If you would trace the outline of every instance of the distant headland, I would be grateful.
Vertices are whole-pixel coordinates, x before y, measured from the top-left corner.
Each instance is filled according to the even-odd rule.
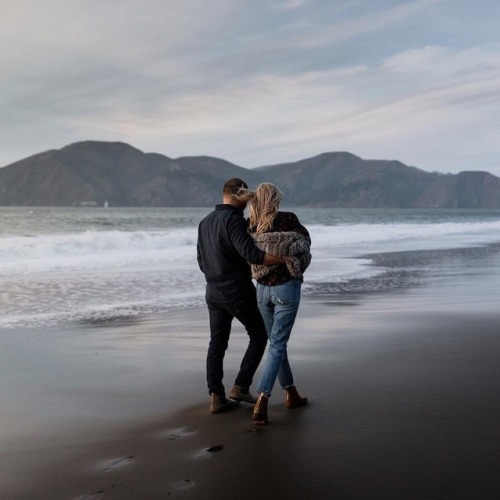
[[[219,202],[222,183],[230,177],[242,177],[251,187],[267,180],[276,184],[285,192],[284,202],[288,206],[355,208],[453,208],[476,209],[500,208],[500,178],[487,172],[467,171],[456,174],[431,173],[393,160],[366,160],[347,152],[329,152],[299,161],[249,169],[238,166],[222,159],[205,156],[188,156],[175,159],[155,153],[145,153],[125,143],[86,141],[69,145],[61,149],[43,152],[19,161],[0,169],[0,206],[120,206],[124,207],[209,206]]]

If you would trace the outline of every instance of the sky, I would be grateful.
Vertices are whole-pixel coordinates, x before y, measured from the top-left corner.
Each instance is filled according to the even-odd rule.
[[[0,167],[38,153],[84,140],[123,141],[143,151],[163,154],[170,157],[206,155],[224,159],[246,168],[297,161],[326,152],[346,151],[366,159],[397,160],[423,170],[454,173],[466,170],[484,170],[500,177],[500,2],[494,0],[18,0],[1,0],[0,35]]]

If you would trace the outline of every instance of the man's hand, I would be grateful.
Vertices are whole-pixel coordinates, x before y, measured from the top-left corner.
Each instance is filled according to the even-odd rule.
[[[271,265],[278,264],[282,264],[286,263],[286,258],[284,257],[280,257],[271,255],[266,253],[263,260],[262,265],[270,266]]]

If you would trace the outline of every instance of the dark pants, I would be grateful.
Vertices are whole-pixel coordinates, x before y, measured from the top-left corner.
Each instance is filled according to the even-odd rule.
[[[240,369],[234,384],[244,389],[248,389],[252,383],[253,377],[263,356],[268,338],[263,320],[258,308],[255,294],[251,294],[244,299],[229,303],[223,303],[207,301],[209,312],[210,331],[211,333],[207,357],[207,381],[209,393],[214,392],[225,396],[225,389],[222,381],[223,377],[223,361],[228,345],[232,322],[234,318],[241,322],[245,328],[249,337],[249,343],[241,364]]]

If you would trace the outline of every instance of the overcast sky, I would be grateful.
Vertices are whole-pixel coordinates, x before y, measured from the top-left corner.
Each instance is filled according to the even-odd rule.
[[[454,172],[483,169],[500,176],[500,2],[496,0],[60,0],[1,0],[0,35],[0,167],[48,149],[57,149],[82,140],[123,141],[143,151],[160,153],[173,158],[189,155],[207,155],[222,158],[247,168],[299,160],[330,151],[347,151],[367,159],[395,159],[427,171]]]

